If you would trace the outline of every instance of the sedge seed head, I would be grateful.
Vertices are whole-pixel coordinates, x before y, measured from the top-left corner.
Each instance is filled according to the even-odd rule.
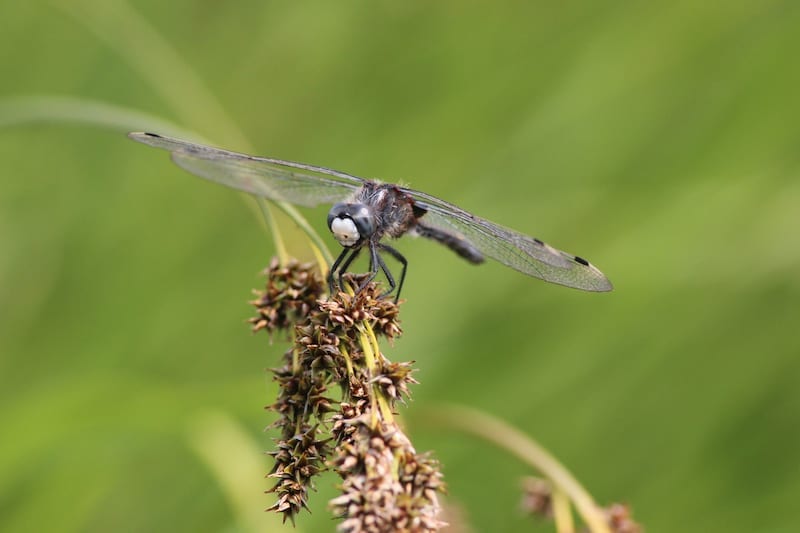
[[[249,319],[253,332],[264,330],[271,334],[278,331],[288,332],[293,325],[308,316],[325,290],[325,285],[321,275],[313,264],[291,260],[285,265],[281,265],[276,257],[264,272],[267,278],[265,289],[255,292],[256,298],[250,302],[257,310],[257,315]]]

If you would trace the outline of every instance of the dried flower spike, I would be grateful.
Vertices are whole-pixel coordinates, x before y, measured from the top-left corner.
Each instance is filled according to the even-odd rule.
[[[401,333],[397,303],[379,297],[380,292],[373,282],[355,295],[340,291],[327,300],[317,301],[321,293],[318,277],[294,261],[282,269],[274,260],[267,272],[269,279],[266,289],[253,304],[259,309],[259,316],[251,320],[256,330],[286,329],[295,319],[294,346],[284,356],[284,365],[272,371],[279,386],[279,397],[269,408],[280,416],[272,425],[281,430],[273,456],[276,462],[269,477],[278,480],[270,491],[277,495],[278,501],[269,508],[292,520],[307,504],[314,477],[326,468],[333,468],[342,478],[342,495],[329,502],[333,512],[342,519],[338,530],[353,533],[395,531],[422,532],[436,531],[445,524],[438,517],[440,509],[436,493],[443,491],[442,476],[437,463],[425,454],[418,454],[393,417],[396,404],[410,397],[409,385],[415,383],[411,363],[392,363],[380,352],[378,336],[391,341]],[[329,396],[331,384],[342,390],[340,402]],[[346,276],[348,283],[357,287],[362,280],[355,276]]]
[[[522,485],[523,493],[521,505],[523,512],[537,516],[550,519],[553,517],[552,488],[549,482],[541,478],[529,476],[522,479]]]
[[[418,455],[408,439],[396,425],[383,423],[371,428],[367,417],[362,417],[349,421],[355,429],[337,449],[337,455],[333,462],[335,469],[343,479],[341,489],[343,494],[329,502],[332,510],[344,519],[337,529],[347,533],[404,531],[411,532],[424,532],[435,531],[447,524],[438,519],[440,511],[437,494],[443,490],[442,477],[437,463],[424,455]]]
[[[522,479],[522,487],[523,491],[522,506],[523,511],[532,515],[549,519],[553,519],[553,491],[551,483],[544,479],[530,476]],[[615,503],[601,510],[609,530],[613,533],[642,533],[642,527],[632,519],[629,507],[623,504]],[[580,530],[584,533],[590,533],[590,529],[587,527]]]
[[[627,505],[619,503],[614,503],[603,509],[604,513],[611,530],[614,533],[642,533],[643,529],[641,525],[634,521],[630,509]]]
[[[292,259],[285,265],[281,265],[277,258],[273,258],[269,266],[264,272],[267,277],[266,288],[261,291],[254,291],[257,298],[249,303],[256,307],[258,314],[249,320],[254,332],[265,330],[271,334],[276,330],[287,331],[298,322],[308,316],[325,290],[325,286],[322,277],[314,265],[310,263],[301,263]]]

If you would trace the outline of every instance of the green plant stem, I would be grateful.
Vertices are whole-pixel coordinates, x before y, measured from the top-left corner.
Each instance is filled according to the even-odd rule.
[[[380,354],[380,348],[373,330],[369,322],[358,326],[358,330],[360,335],[359,341],[365,355],[365,361],[369,374],[369,379],[372,380],[375,376],[378,369],[377,362],[377,358]],[[373,411],[372,424],[374,428],[378,425],[377,413],[380,412],[382,420],[389,424],[394,423],[394,416],[390,406],[383,394],[379,386],[371,383],[371,397],[373,401]]]
[[[554,520],[556,527],[557,533],[574,533],[575,529],[569,498],[559,487],[553,487],[552,494],[552,504]]]
[[[126,133],[132,130],[157,129],[164,134],[205,143],[209,142],[197,133],[181,127],[172,122],[152,114],[123,106],[90,99],[48,94],[17,97],[9,97],[0,101],[0,127],[9,127],[32,123],[51,123],[56,122],[79,123],[106,128]]]
[[[565,467],[537,442],[514,427],[501,420],[483,412],[463,406],[448,406],[435,409],[430,413],[439,427],[450,427],[479,437],[512,453],[529,465],[542,473],[555,485],[554,490],[562,490],[574,504],[578,512],[593,533],[610,533],[603,514],[591,496]]]
[[[256,199],[265,221],[268,227],[272,232],[274,242],[279,261],[281,265],[287,265],[289,261],[289,255],[282,236],[279,231],[276,231],[277,223],[271,210],[266,200],[260,197]]]

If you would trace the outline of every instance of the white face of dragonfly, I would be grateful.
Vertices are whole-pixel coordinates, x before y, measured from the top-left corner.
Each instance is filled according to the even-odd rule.
[[[366,240],[371,238],[375,231],[375,222],[373,214],[365,204],[359,203],[337,203],[331,209],[328,216],[328,225],[336,240],[344,247],[348,248],[361,246]]]
[[[331,221],[330,228],[336,240],[344,247],[350,247],[356,244],[360,240],[361,236],[353,220],[349,218],[344,218],[336,217]]]

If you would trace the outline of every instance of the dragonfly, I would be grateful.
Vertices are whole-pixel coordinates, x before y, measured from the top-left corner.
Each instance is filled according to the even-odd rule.
[[[195,175],[226,186],[274,201],[283,201],[305,207],[332,204],[327,219],[328,228],[343,249],[329,269],[327,282],[331,291],[344,286],[343,276],[363,249],[369,252],[369,272],[356,291],[360,292],[382,271],[390,287],[380,296],[387,296],[396,290],[395,299],[399,299],[409,262],[398,250],[382,241],[385,237],[398,238],[404,235],[418,235],[440,243],[471,263],[479,264],[489,257],[524,274],[555,284],[591,292],[612,291],[613,285],[601,271],[584,258],[561,251],[540,240],[483,219],[432,195],[398,185],[359,177],[324,167],[240,153],[147,132],[132,132],[127,135],[135,141],[170,152],[175,164]],[[402,270],[397,281],[382,256],[384,252],[400,263]]]

